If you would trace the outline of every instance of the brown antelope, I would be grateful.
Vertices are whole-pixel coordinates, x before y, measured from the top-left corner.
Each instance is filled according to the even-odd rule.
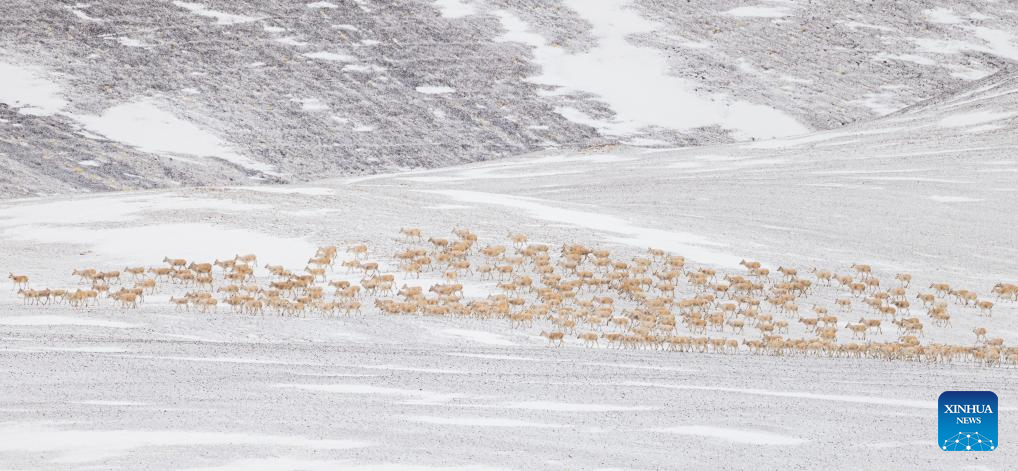
[[[347,249],[347,253],[352,253],[355,259],[367,258],[368,251],[368,247],[364,244],[357,244],[351,246]]]
[[[145,275],[146,269],[143,267],[125,267],[123,270],[124,272],[129,274],[134,280]],[[73,275],[77,273],[72,273]]]
[[[980,314],[985,315],[988,317],[992,317],[992,309],[994,306],[994,302],[986,300],[976,302],[976,306],[980,309]]]
[[[973,328],[973,332],[976,336],[976,343],[985,342],[987,339],[986,334],[987,336],[987,329],[983,327],[978,327],[974,329]]]
[[[257,256],[254,254],[246,254],[244,255],[236,254],[233,260],[236,262],[253,265],[257,265]]]
[[[172,268],[182,267],[180,268],[187,266],[187,261],[184,259],[164,257],[163,262],[169,264]]]
[[[551,332],[541,331],[541,336],[547,338],[550,344],[555,344],[558,346],[562,346],[564,341],[564,333],[560,331],[555,331]]]
[[[850,267],[856,271],[860,278],[864,279],[869,278],[872,274],[872,266],[865,264],[854,264]]]
[[[877,332],[882,334],[882,329],[881,327],[882,321],[878,319],[868,319],[860,318],[859,324],[865,325],[868,329],[872,330],[876,330]]]
[[[417,242],[422,240],[422,230],[418,228],[401,228],[399,233],[405,237],[407,241],[413,242]]]
[[[868,327],[864,324],[846,324],[846,328],[852,332],[852,338],[859,338],[865,341],[866,335],[867,330],[868,332]]]
[[[22,289],[27,289],[29,284],[29,277],[25,275],[16,275],[12,273],[9,273],[9,278],[12,282],[14,286],[13,290]]]
[[[949,284],[945,283],[934,283],[929,286],[929,288],[934,290],[938,297],[942,298],[951,292],[951,288]]]

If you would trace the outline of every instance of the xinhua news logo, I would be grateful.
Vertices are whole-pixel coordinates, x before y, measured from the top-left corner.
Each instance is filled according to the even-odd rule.
[[[992,451],[998,447],[998,398],[995,393],[988,391],[946,391],[939,396],[938,446],[945,451]]]

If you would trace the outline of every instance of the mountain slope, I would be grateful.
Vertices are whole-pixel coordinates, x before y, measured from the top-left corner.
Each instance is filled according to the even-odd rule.
[[[817,4],[765,0],[754,6],[736,2],[573,1],[541,2],[444,0],[436,2],[379,2],[366,0],[302,3],[233,0],[200,3],[148,0],[113,5],[18,0],[6,3],[0,38],[0,120],[0,156],[37,184],[3,183],[0,194],[16,195],[218,183],[307,181],[330,176],[449,165],[560,147],[571,148],[618,141],[638,145],[699,145],[780,136],[833,128],[871,118],[959,88],[1018,59],[1015,11],[974,2],[929,2],[923,6],[838,1]]]

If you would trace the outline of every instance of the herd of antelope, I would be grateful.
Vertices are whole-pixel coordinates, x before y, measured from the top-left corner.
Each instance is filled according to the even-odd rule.
[[[73,270],[79,286],[67,289],[31,289],[28,276],[10,273],[9,279],[25,303],[88,308],[107,302],[122,309],[137,309],[151,294],[168,289],[175,310],[213,313],[223,305],[238,314],[329,317],[358,314],[367,306],[384,315],[453,316],[504,321],[514,328],[540,328],[551,345],[563,345],[568,337],[591,347],[730,353],[861,357],[932,362],[971,362],[985,365],[1018,364],[1018,347],[1005,347],[1002,337],[990,337],[988,328],[975,327],[973,343],[963,345],[923,342],[927,329],[952,329],[952,317],[992,317],[994,301],[980,298],[976,291],[934,282],[925,290],[912,289],[912,275],[898,272],[890,282],[879,277],[869,265],[855,264],[845,273],[813,268],[805,273],[782,265],[773,273],[759,262],[743,260],[741,272],[723,273],[709,267],[692,267],[683,257],[655,249],[629,260],[613,256],[611,252],[568,243],[558,247],[530,242],[526,234],[510,234],[507,243],[481,246],[475,232],[456,228],[450,238],[424,238],[422,229],[402,228],[395,253],[372,262],[367,244],[348,246],[342,262],[338,246],[322,246],[297,273],[279,265],[265,265],[263,275],[256,275],[258,260],[254,254],[207,262],[165,257],[160,266],[105,271],[93,268]],[[1018,285],[1000,282],[989,291],[997,302],[1018,302]],[[423,276],[442,278],[428,288],[405,285],[406,280]],[[464,281],[487,291],[470,299],[464,294]],[[897,333],[895,340],[874,340],[886,331]],[[803,334],[793,339],[792,329]]]

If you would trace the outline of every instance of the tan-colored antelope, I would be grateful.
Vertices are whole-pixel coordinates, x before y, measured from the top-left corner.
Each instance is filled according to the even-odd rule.
[[[188,262],[184,259],[164,257],[163,262],[169,264],[171,267],[176,268],[180,267],[181,268],[186,266]]]
[[[850,324],[846,324],[846,328],[852,332],[852,338],[859,338],[865,340],[868,327],[864,324]]]
[[[16,275],[13,273],[9,273],[9,278],[13,284],[13,290],[23,289],[27,289],[29,285],[29,277],[26,275]]]
[[[551,332],[541,331],[540,335],[548,339],[549,344],[554,344],[558,346],[562,346],[564,341],[564,332],[559,331],[555,331]]]
[[[422,240],[422,230],[415,227],[409,228],[401,228],[399,232],[401,235],[405,237],[407,241],[412,242],[418,242]]]
[[[236,254],[233,260],[236,262],[241,263],[253,265],[257,265],[257,256],[254,254],[246,254],[242,255],[240,254]]]
[[[973,332],[976,336],[976,343],[985,342],[987,339],[986,334],[987,336],[987,329],[983,327],[978,327],[974,329],[973,328]]]

